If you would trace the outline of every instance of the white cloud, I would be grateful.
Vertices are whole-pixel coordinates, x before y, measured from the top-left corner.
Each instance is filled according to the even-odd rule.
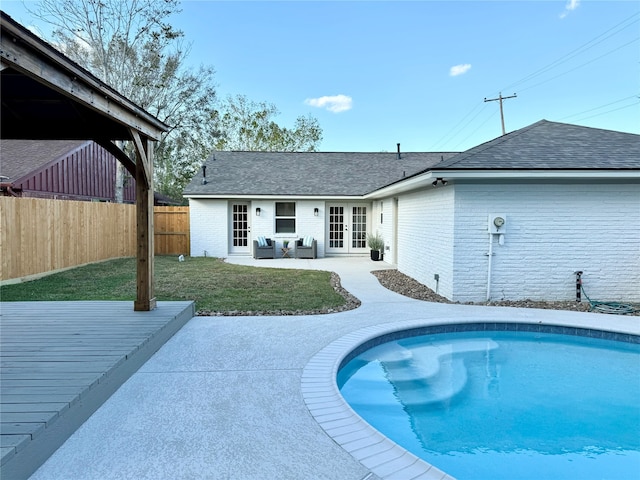
[[[450,76],[456,76],[464,74],[470,70],[471,68],[471,64],[460,64],[454,66],[450,68]]]
[[[310,98],[305,100],[305,104],[316,107],[325,109],[334,113],[338,113],[352,109],[352,97],[340,94],[339,95],[329,96],[324,96],[317,98]]]
[[[568,0],[565,6],[565,10],[560,16],[561,19],[565,18],[570,12],[578,8],[579,4],[580,4],[580,0]]]

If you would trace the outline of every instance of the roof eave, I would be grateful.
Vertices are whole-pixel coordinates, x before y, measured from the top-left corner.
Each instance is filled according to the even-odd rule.
[[[284,195],[245,194],[217,194],[195,193],[184,193],[182,197],[189,199],[209,199],[226,200],[230,199],[235,200],[277,200],[285,198],[293,198],[299,200],[343,200],[347,199],[352,200],[363,200],[366,198],[362,195],[298,195],[294,194]]]
[[[441,178],[446,181],[465,180],[475,180],[479,181],[494,180],[612,180],[616,179],[633,180],[640,180],[640,169],[617,169],[605,170],[599,169],[581,170],[552,170],[548,169],[542,170],[526,170],[492,169],[462,170],[434,169],[364,195],[366,199],[393,195],[413,190],[432,186],[434,179]]]

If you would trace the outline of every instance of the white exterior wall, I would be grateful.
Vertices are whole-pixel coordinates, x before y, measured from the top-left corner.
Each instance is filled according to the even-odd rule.
[[[492,263],[491,296],[493,300],[510,299],[555,300],[570,301],[576,298],[575,271],[583,271],[583,284],[589,298],[604,301],[640,302],[640,186],[631,184],[573,184],[512,184],[508,185],[456,185],[455,250],[455,286],[452,299],[461,302],[486,300],[489,235],[487,231],[488,217],[490,213],[506,214],[504,245],[494,243]]]
[[[278,248],[282,246],[282,241],[287,239],[293,242],[298,239],[310,235],[314,237],[317,241],[317,257],[324,257],[325,248],[324,227],[324,216],[325,212],[324,201],[318,200],[294,200],[284,199],[281,201],[295,201],[296,205],[296,230],[295,234],[274,234],[275,230],[275,201],[271,200],[255,203],[255,205],[264,204],[266,209],[271,212],[268,216],[268,221],[264,226],[264,233],[258,233],[258,235],[265,235],[276,239]],[[314,207],[319,209],[318,216],[314,216]]]
[[[454,189],[441,187],[423,190],[398,196],[398,251],[397,266],[399,271],[415,279],[443,296],[450,298],[453,294],[453,248],[454,242],[453,227]],[[437,273],[440,278],[437,282],[434,277]]]
[[[191,256],[204,256],[206,250],[206,256],[225,258],[228,254],[229,223],[228,220],[228,204],[226,200],[215,200],[189,199],[191,250]]]
[[[378,233],[383,237],[385,245],[384,250],[384,261],[392,265],[396,264],[394,238],[394,224],[395,220],[393,212],[394,197],[388,197],[381,200],[375,200],[372,202],[370,218],[369,233]]]
[[[248,218],[250,226],[250,233],[248,253],[250,256],[252,240],[261,235],[275,240],[278,253],[284,239],[288,239],[292,243],[299,238],[310,235],[317,239],[317,251],[318,257],[324,257],[324,202],[317,200],[296,200],[296,234],[275,234],[275,200],[254,200],[249,202]],[[213,256],[223,258],[229,256],[230,228],[230,215],[229,206],[234,201],[211,199],[189,199],[190,209],[191,251],[193,256],[203,256],[205,251],[207,256]],[[314,216],[314,208],[319,208],[319,216]],[[260,216],[256,216],[256,207],[261,209]],[[291,201],[285,198],[281,201]],[[244,199],[237,202],[244,203]]]

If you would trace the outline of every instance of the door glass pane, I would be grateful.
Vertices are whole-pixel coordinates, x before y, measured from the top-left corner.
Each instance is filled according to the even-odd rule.
[[[351,248],[366,248],[366,206],[359,206],[357,207],[352,207],[352,219],[351,242]]]
[[[233,237],[233,246],[238,247],[246,247],[248,244],[248,220],[247,215],[248,209],[248,205],[244,204],[234,204],[232,209]]]
[[[338,206],[330,206],[329,211],[329,248],[342,248],[344,245],[344,207]]]

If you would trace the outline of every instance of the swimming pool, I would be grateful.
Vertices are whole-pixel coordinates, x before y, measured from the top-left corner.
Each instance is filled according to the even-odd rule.
[[[364,342],[342,360],[337,375],[342,394],[354,410],[375,428],[419,457],[460,479],[485,478],[634,478],[640,466],[640,411],[639,344],[636,336],[573,328],[518,324],[486,324],[482,323],[400,331]]]

